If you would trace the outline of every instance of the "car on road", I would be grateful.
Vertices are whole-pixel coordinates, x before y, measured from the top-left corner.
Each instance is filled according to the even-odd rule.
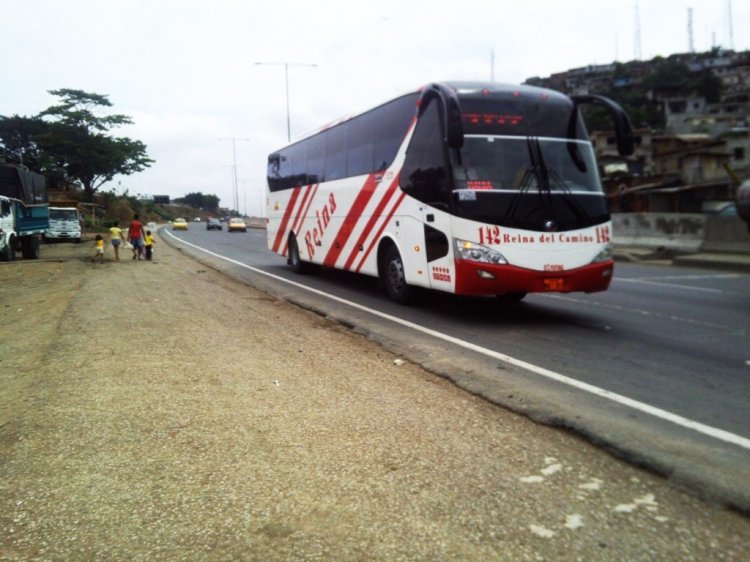
[[[177,218],[172,222],[172,226],[173,230],[188,230],[188,225],[187,221],[183,218]]]
[[[218,218],[209,218],[206,223],[206,229],[209,230],[217,230],[221,231],[223,228],[221,222]]]
[[[229,232],[239,231],[246,232],[247,230],[247,226],[244,220],[240,218],[230,218],[227,228]]]

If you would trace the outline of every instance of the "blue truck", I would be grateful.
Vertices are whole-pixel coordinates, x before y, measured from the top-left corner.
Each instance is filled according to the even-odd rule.
[[[20,166],[0,162],[0,261],[12,261],[20,254],[25,259],[38,259],[41,237],[46,234],[49,228],[49,207],[45,177]]]

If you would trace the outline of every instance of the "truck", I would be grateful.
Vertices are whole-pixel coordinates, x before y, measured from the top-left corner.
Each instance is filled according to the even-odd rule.
[[[41,237],[47,233],[49,228],[49,208],[45,177],[20,166],[0,162],[0,261],[13,261],[19,251],[24,259],[38,259]]]
[[[79,210],[75,207],[71,207],[49,206],[49,229],[43,236],[44,240],[48,242],[57,241],[72,241],[77,243],[81,242],[81,219]]]

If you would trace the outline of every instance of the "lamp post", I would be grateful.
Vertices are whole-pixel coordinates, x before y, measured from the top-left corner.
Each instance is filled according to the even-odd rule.
[[[290,128],[290,114],[289,91],[289,87],[288,70],[289,66],[296,66],[317,67],[317,64],[305,63],[281,62],[255,62],[254,65],[277,66],[284,66],[285,74],[286,105],[287,123],[287,129],[288,143],[291,139]]]
[[[236,152],[236,141],[240,140],[245,141],[249,141],[252,139],[246,138],[237,138],[234,137],[230,138],[222,138],[216,139],[220,141],[225,141],[227,140],[232,142],[233,162],[233,202],[235,210],[239,213],[239,206],[238,183],[237,173]]]

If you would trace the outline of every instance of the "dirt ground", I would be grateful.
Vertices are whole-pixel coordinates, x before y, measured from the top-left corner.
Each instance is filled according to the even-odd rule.
[[[0,304],[5,328],[0,339],[0,560],[631,560],[750,561],[750,521],[743,516],[688,496],[658,477],[619,462],[577,438],[504,411],[396,357],[349,330],[222,275],[158,240],[154,262],[113,259],[109,246],[105,264],[91,264],[92,244],[43,245],[41,260],[0,264]]]

